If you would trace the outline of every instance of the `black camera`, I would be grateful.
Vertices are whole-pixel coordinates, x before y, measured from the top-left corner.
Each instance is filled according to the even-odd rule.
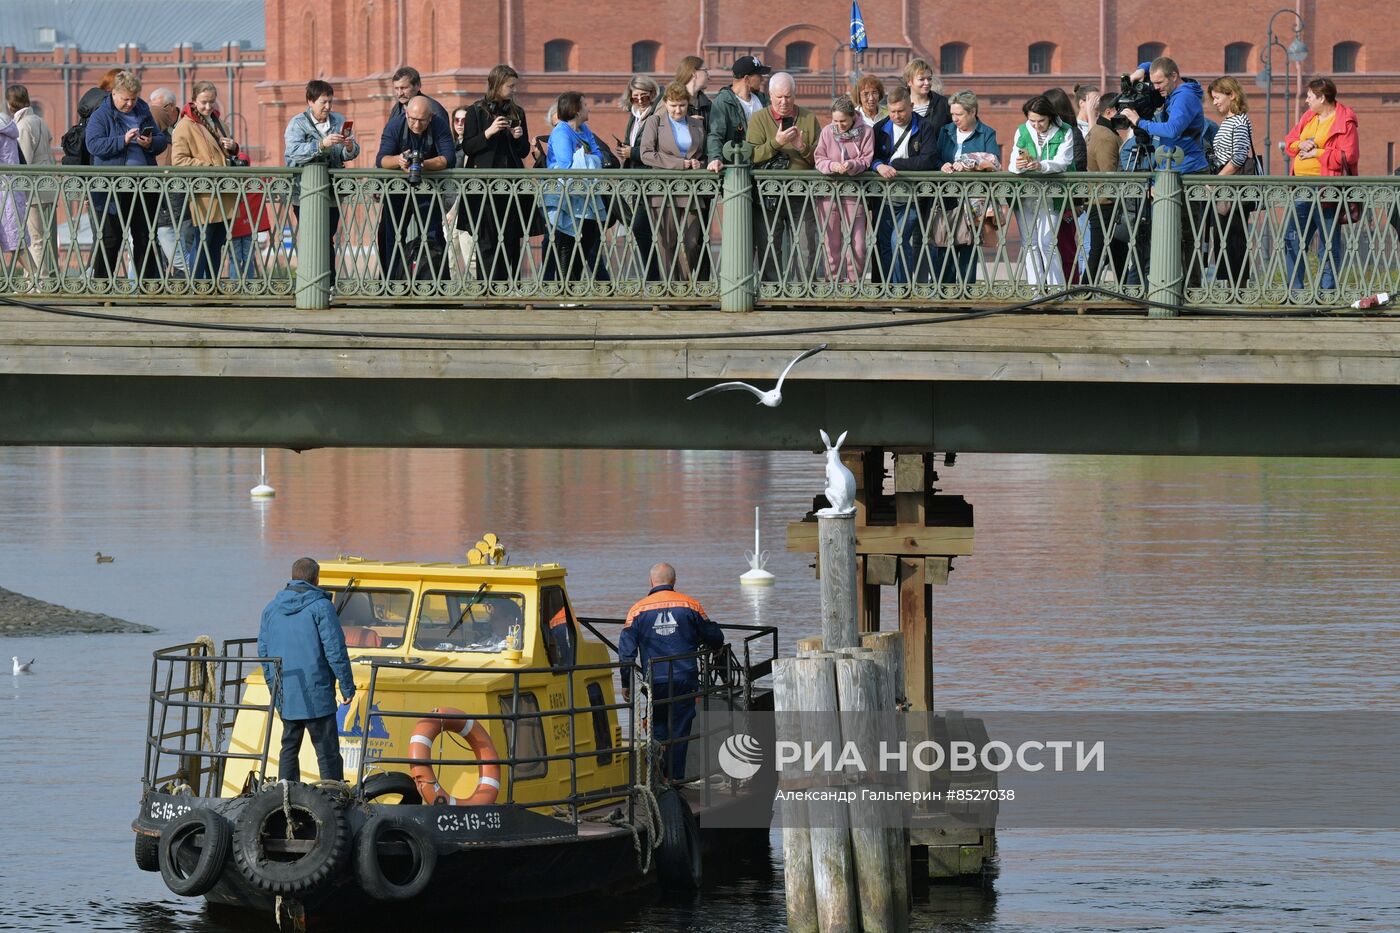
[[[417,150],[410,150],[403,154],[408,163],[407,171],[408,173],[408,180],[411,185],[416,185],[421,182],[423,169],[422,167],[423,161],[421,152]]]
[[[230,155],[226,160],[228,167],[249,167],[251,163],[248,157],[241,155]]]
[[[1165,99],[1147,78],[1137,81],[1131,81],[1131,75],[1120,75],[1120,89],[1117,105],[1119,109],[1133,109],[1140,117],[1149,118],[1165,104]]]

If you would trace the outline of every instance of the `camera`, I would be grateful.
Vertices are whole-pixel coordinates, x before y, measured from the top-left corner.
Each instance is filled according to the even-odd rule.
[[[422,165],[423,161],[421,152],[417,150],[410,150],[403,154],[408,163],[408,180],[411,185],[416,185],[420,183],[422,178]]]
[[[249,167],[251,163],[248,157],[241,155],[233,155],[227,157],[226,161],[228,167]]]
[[[1120,76],[1120,90],[1117,105],[1119,109],[1132,109],[1141,117],[1148,118],[1165,104],[1165,99],[1147,78],[1133,82],[1130,75],[1125,74]]]

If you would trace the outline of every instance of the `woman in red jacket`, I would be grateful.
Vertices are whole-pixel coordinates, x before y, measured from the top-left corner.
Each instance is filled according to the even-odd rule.
[[[1318,78],[1309,83],[1305,100],[1308,110],[1285,138],[1285,151],[1292,159],[1290,174],[1299,177],[1353,176],[1358,174],[1359,150],[1358,123],[1354,110],[1336,101],[1336,85],[1329,78]],[[1310,249],[1314,233],[1320,237],[1319,252],[1322,265],[1320,287],[1325,290],[1336,288],[1341,264],[1343,239],[1339,225],[1348,222],[1348,214],[1334,202],[1319,202],[1311,197],[1295,201],[1294,215],[1285,232],[1285,253],[1291,289],[1305,289],[1306,261],[1302,256],[1304,250]]]

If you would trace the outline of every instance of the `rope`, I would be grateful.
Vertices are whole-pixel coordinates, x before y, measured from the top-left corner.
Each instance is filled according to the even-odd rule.
[[[216,662],[209,660],[194,663],[200,682],[197,686],[197,700],[206,703],[214,703],[218,701],[218,666]],[[220,710],[219,723],[215,725],[213,715],[215,711],[205,706],[201,710],[200,751],[218,752],[217,732],[222,731],[222,716]],[[211,657],[217,654],[216,644],[210,635],[199,635],[194,642],[198,647],[197,656]],[[214,770],[211,766],[211,776]]]

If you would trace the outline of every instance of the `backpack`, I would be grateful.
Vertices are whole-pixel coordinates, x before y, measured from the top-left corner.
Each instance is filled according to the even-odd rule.
[[[89,118],[84,118],[65,131],[61,139],[61,145],[63,152],[60,164],[69,165],[88,165],[92,164],[91,156],[86,146],[85,136]]]

